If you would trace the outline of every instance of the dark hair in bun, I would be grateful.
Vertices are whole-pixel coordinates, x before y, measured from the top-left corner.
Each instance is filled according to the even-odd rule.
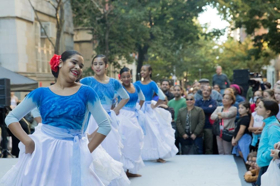
[[[123,67],[120,71],[120,75],[125,72],[130,72],[130,69],[126,67]]]

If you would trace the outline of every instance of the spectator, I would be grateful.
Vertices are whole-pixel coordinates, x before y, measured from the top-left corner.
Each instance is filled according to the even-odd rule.
[[[216,84],[218,84],[221,90],[220,93],[223,94],[224,94],[224,90],[227,88],[229,88],[230,84],[230,83],[227,76],[226,75],[222,73],[222,68],[221,66],[217,66],[216,69],[216,73],[217,74],[213,75],[212,80],[213,87]]]
[[[235,97],[233,93],[229,94],[224,94],[223,97],[223,106],[220,106],[216,108],[216,109],[211,116],[211,120],[216,120],[217,118],[221,119],[221,130],[225,129],[231,131],[233,131],[235,128],[235,118],[237,114],[237,108],[234,106],[233,105],[235,102]],[[231,154],[232,146],[231,142],[228,142],[224,140],[219,136],[216,136],[219,154],[225,154],[229,155]]]
[[[263,116],[265,125],[263,129],[259,145],[259,148],[257,154],[257,163],[260,168],[258,179],[256,183],[256,185],[260,186],[261,184],[261,177],[267,170],[269,164],[272,159],[272,157],[270,157],[271,150],[274,148],[274,144],[278,142],[280,138],[280,127],[279,122],[276,117],[276,116],[279,111],[279,107],[276,101],[268,99],[262,99],[258,105],[257,110],[258,115]]]
[[[14,95],[14,92],[11,92],[11,103],[10,108],[13,109],[17,106],[17,104],[19,101],[17,97],[17,96]]]
[[[221,90],[219,85],[217,84],[216,83],[213,87],[213,89],[220,93],[221,93]]]
[[[213,154],[213,139],[212,126],[210,121],[210,117],[211,115],[217,107],[217,105],[216,101],[211,98],[211,96],[212,88],[209,86],[204,86],[202,92],[203,98],[200,100],[198,100],[195,102],[195,106],[197,106],[203,109],[205,116],[205,123],[203,132],[204,134],[204,144],[205,154]]]
[[[174,95],[170,92],[169,88],[170,89],[169,81],[167,80],[162,80],[161,84],[161,88],[163,92],[166,96],[168,100],[168,101],[174,98]]]
[[[176,131],[175,134],[175,144],[176,146],[179,150],[180,152],[179,144],[179,140],[178,135],[179,137],[176,125],[177,116],[180,109],[186,107],[186,102],[185,98],[182,98],[181,95],[181,90],[179,85],[175,85],[174,88],[174,94],[175,98],[169,101],[168,104],[169,107],[174,109],[175,114],[174,115],[174,125],[172,125],[173,129]]]
[[[235,100],[234,106],[238,108],[236,109],[239,109],[239,103],[244,102],[245,100],[245,98],[241,96],[242,94],[242,89],[238,86],[240,85],[234,84],[233,83],[230,87],[234,92],[235,98],[236,96],[236,102]],[[239,112],[237,112],[236,120],[234,121],[238,121],[239,117]]]
[[[180,109],[186,107],[187,105],[186,106],[186,101],[185,99],[181,97],[181,87],[179,85],[175,85],[174,88],[174,96],[176,97],[168,102],[168,106],[174,109],[175,114],[174,116],[174,120],[176,123],[178,113]],[[176,129],[175,127],[174,129]]]
[[[202,97],[202,92],[203,86],[209,86],[209,80],[207,79],[203,79],[199,80],[200,85],[200,89],[196,92],[195,97],[196,102],[197,100],[201,100],[203,96]],[[218,106],[222,105],[222,95],[218,92],[216,90],[212,90],[211,94],[211,98],[216,101]]]
[[[239,104],[239,108],[238,110],[240,117],[237,122],[235,130],[233,135],[232,142],[233,147],[232,154],[234,154],[237,156],[239,156],[240,155],[244,160],[245,163],[248,155],[250,151],[250,146],[252,139],[252,138],[248,129],[249,127],[251,114],[250,110],[250,106],[249,102],[242,102],[240,103]]]
[[[251,105],[251,112],[254,112],[256,107],[256,104],[255,103],[258,98],[263,97],[263,92],[259,90],[260,91],[256,91],[254,94],[254,97],[250,99],[252,100],[249,101]]]
[[[276,102],[277,102],[280,108],[280,86],[276,86],[274,89],[274,93],[276,94],[274,94]],[[277,118],[280,119],[280,111],[277,115]]]
[[[269,99],[275,99],[274,96],[274,90],[270,89],[266,89],[265,91],[264,89],[263,96],[264,98]]]
[[[170,87],[170,91],[174,96],[174,86],[172,86]]]
[[[249,100],[250,104],[254,104],[256,101],[258,97],[263,97],[263,92],[260,90],[256,91],[255,90],[254,94],[253,98],[252,98]]]
[[[186,100],[187,107],[182,108],[179,110],[176,122],[177,128],[179,133],[179,137],[180,143],[182,146],[182,154],[186,154],[186,147],[191,145],[194,144],[198,147],[198,153],[201,154],[203,153],[203,142],[202,138],[204,125],[205,121],[205,116],[203,111],[201,108],[194,106],[195,102],[194,97],[192,94],[188,94],[190,95],[187,95]]]
[[[263,82],[265,89],[265,90],[270,89],[271,89],[271,83],[267,82]]]
[[[259,168],[256,164],[256,159],[257,153],[255,152],[251,152],[250,154],[249,152],[248,158],[248,162],[247,160],[246,164],[249,165],[249,171],[246,172],[244,176],[244,178],[246,182],[253,183],[257,181],[259,172]]]
[[[252,134],[253,137],[251,145],[251,150],[257,151],[260,137],[261,137],[261,133],[263,129],[264,125],[263,121],[263,117],[259,115],[258,115],[256,111],[254,111],[251,116],[250,124],[248,130],[253,133]],[[262,98],[258,98],[256,102],[256,107],[257,107]]]

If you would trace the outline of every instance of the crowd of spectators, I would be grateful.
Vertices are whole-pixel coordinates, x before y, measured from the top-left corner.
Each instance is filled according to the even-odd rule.
[[[258,88],[256,85],[250,86],[246,96],[244,96],[244,90],[242,86],[230,83],[226,75],[222,73],[222,67],[217,67],[216,73],[213,77],[211,87],[209,79],[201,79],[193,84],[192,88],[186,91],[178,85],[173,86],[165,85],[168,81],[166,79],[161,85],[162,89],[170,100],[167,104],[169,108],[174,108],[174,116],[173,127],[176,131],[176,145],[179,150],[179,154],[214,154],[227,155],[231,154],[241,157],[247,165],[248,171],[244,176],[245,180],[257,186],[262,185],[262,175],[267,174],[272,174],[268,170],[269,165],[274,163],[274,159],[279,159],[280,155],[280,125],[278,120],[280,116],[279,108],[280,104],[280,81],[275,83],[273,90],[269,82],[258,82]],[[218,135],[215,131],[218,126]],[[171,98],[172,93],[175,98]]]

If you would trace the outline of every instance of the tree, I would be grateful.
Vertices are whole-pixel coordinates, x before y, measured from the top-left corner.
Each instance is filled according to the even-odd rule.
[[[235,24],[235,28],[246,28],[246,33],[253,36],[253,40],[255,48],[251,52],[255,55],[255,59],[260,59],[258,58],[269,56],[270,54],[266,52],[268,47],[269,48],[276,53],[280,53],[280,10],[279,8],[280,0],[275,0],[265,1],[257,0],[253,1],[249,0],[220,0],[215,3],[215,5],[218,9],[226,18],[230,17]],[[262,28],[267,29],[267,32],[265,32],[258,34],[257,30]]]
[[[37,13],[37,11],[30,0],[28,0],[32,8],[39,23],[41,28],[44,32],[47,38],[50,42],[54,49],[54,53],[57,54],[58,54],[61,52],[59,51],[60,47],[60,42],[64,24],[64,6],[69,0],[45,0],[43,1],[47,2],[52,5],[52,6],[55,10],[56,28],[56,38],[54,43],[50,37],[49,37],[47,32],[42,24],[42,22],[39,17]]]
[[[123,57],[131,62],[130,53],[137,53],[137,70],[138,74],[143,63],[148,60],[155,61],[159,59],[174,63],[178,60],[175,55],[187,45],[199,39],[199,30],[195,20],[199,13],[203,11],[202,7],[208,2],[205,0],[198,1],[194,0],[184,1],[186,0],[158,0],[144,1],[140,0],[136,1],[105,1],[84,0],[80,1],[76,0],[72,0],[73,6],[75,25],[81,26],[85,26],[93,28],[93,33],[94,39],[98,40],[96,51],[106,53],[114,61]]]
[[[219,46],[219,57],[217,61],[217,64],[221,65],[223,68],[223,72],[227,74],[231,79],[232,77],[234,68],[235,69],[248,69],[252,72],[260,72],[264,66],[268,65],[270,60],[271,59],[275,56],[274,52],[268,49],[267,48],[264,52],[268,54],[267,56],[262,56],[258,58],[256,58],[255,54],[253,51],[258,49],[251,40],[252,39],[248,38],[243,42],[241,43],[231,38],[229,38],[226,42]]]

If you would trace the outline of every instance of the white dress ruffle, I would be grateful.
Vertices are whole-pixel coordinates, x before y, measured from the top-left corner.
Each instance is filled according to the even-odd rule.
[[[63,140],[52,137],[46,134],[42,130],[42,124],[40,124],[35,128],[35,132],[30,137],[35,141],[35,151],[31,154],[25,154],[25,146],[21,143],[19,143],[20,154],[19,155],[18,163],[11,168],[4,176],[1,180],[1,183],[8,186],[56,186],[91,185],[102,186],[104,185],[95,172],[92,163],[92,156],[88,148],[88,141],[86,136],[80,138],[78,142],[80,157],[77,161],[81,169],[81,180],[76,180],[77,182],[73,183],[71,178],[73,177],[72,171],[76,171],[73,168],[73,146],[74,142],[70,140]]]
[[[123,146],[121,142],[121,136],[118,131],[118,121],[115,112],[111,111],[110,115],[112,127],[111,126],[111,131],[104,140],[99,147],[95,149],[96,150],[92,153],[93,159],[93,164],[96,173],[105,185],[114,186],[126,186],[130,185],[130,182],[126,175],[124,171],[123,165],[124,164],[120,163],[124,161],[123,155],[122,157]],[[93,133],[97,129],[98,125],[91,114],[86,132],[89,134]]]
[[[135,174],[143,167],[144,167],[144,164],[141,156],[141,152],[143,148],[144,142],[144,135],[141,127],[138,122],[138,111],[135,110],[137,109],[129,110],[125,108],[121,109],[119,114],[117,117],[119,120],[120,125],[119,126],[119,131],[122,137],[122,142],[124,146],[123,153],[124,160],[123,161],[125,171],[129,170],[130,173]]]
[[[144,134],[145,134],[144,141],[144,146],[142,152],[142,160],[155,160],[160,158],[165,159],[172,157],[176,155],[178,151],[177,147],[175,145],[175,134],[174,136],[175,131],[172,127],[171,123],[172,119],[170,112],[160,108],[151,109],[151,103],[146,101],[142,108],[145,115]]]

